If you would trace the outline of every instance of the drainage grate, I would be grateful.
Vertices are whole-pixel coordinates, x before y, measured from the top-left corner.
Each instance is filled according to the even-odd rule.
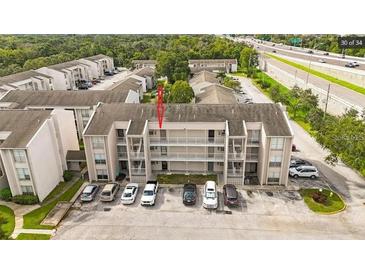
[[[109,207],[104,207],[104,209],[102,210],[107,211],[111,211],[111,208]]]

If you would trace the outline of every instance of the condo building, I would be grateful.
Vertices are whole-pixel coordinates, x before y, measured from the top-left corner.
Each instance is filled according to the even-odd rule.
[[[281,105],[273,104],[165,104],[165,110],[161,129],[159,126],[156,106],[147,104],[100,104],[93,114],[84,132],[84,143],[90,181],[115,181],[123,172],[134,182],[144,182],[151,179],[155,179],[158,174],[165,173],[176,173],[189,174],[193,173],[218,175],[218,183],[233,183],[238,185],[253,184],[287,186],[288,173],[293,135],[286,114]]]
[[[73,115],[71,111],[61,110],[0,110],[0,158],[1,180],[6,182],[10,187],[12,195],[17,195],[28,194],[37,195],[41,202],[63,178],[63,173],[67,168],[66,155],[69,150],[77,151],[79,148],[75,126],[73,122]]]

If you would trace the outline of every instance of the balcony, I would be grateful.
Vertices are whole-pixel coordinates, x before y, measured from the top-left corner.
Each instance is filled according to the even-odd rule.
[[[259,157],[258,154],[254,153],[255,154],[251,153],[247,153],[249,154],[246,154],[246,161],[250,161],[257,162]]]
[[[117,137],[117,145],[125,145],[126,143],[126,138],[124,137]]]
[[[259,147],[260,145],[260,141],[261,140],[257,139],[248,138],[247,141],[247,146]]]
[[[143,175],[147,174],[145,172],[145,168],[131,168],[131,175]]]
[[[118,152],[117,155],[118,155],[118,159],[127,159],[128,157],[127,152]]]
[[[151,137],[149,138],[150,142],[150,145],[157,146],[157,145],[166,146],[220,146],[224,146],[225,137],[221,137],[210,138],[202,137],[173,137],[165,138],[155,137]]]
[[[156,153],[152,152],[151,155],[151,161],[203,161],[207,161],[224,162],[224,154],[222,153],[214,153],[210,154],[204,153],[169,153],[166,155],[161,155],[161,153]]]
[[[281,162],[269,162],[269,167],[281,167]]]
[[[131,151],[133,152],[129,152],[129,157],[132,159],[144,159],[145,157],[144,152],[135,152]]]
[[[230,177],[243,177],[243,169],[227,169],[227,176]]]
[[[231,160],[244,160],[244,153],[240,152],[235,152],[237,153],[228,153],[228,159]]]

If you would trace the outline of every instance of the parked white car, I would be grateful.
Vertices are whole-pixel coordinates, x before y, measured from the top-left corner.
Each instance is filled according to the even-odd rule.
[[[314,166],[297,166],[299,167],[294,167],[289,169],[289,175],[294,178],[303,177],[314,179],[319,177],[319,173],[316,167]]]
[[[135,201],[138,191],[138,184],[136,183],[128,183],[125,188],[122,194],[121,199],[121,203],[126,205],[133,204]]]
[[[205,184],[203,192],[203,207],[209,209],[217,209],[218,205],[218,197],[217,193],[216,184],[214,181],[207,181]]]
[[[119,184],[115,183],[109,183],[111,184],[106,184],[103,189],[100,195],[100,200],[105,202],[112,201],[114,200],[117,193],[119,189]]]
[[[141,205],[144,206],[151,206],[155,205],[156,198],[158,189],[158,182],[156,181],[148,181],[145,186],[141,199]]]

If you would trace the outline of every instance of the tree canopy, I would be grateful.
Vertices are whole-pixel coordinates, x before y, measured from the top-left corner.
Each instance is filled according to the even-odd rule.
[[[187,81],[179,80],[178,80],[171,86],[171,90],[169,91],[168,102],[169,103],[190,103],[194,97],[194,93],[193,90]]]

